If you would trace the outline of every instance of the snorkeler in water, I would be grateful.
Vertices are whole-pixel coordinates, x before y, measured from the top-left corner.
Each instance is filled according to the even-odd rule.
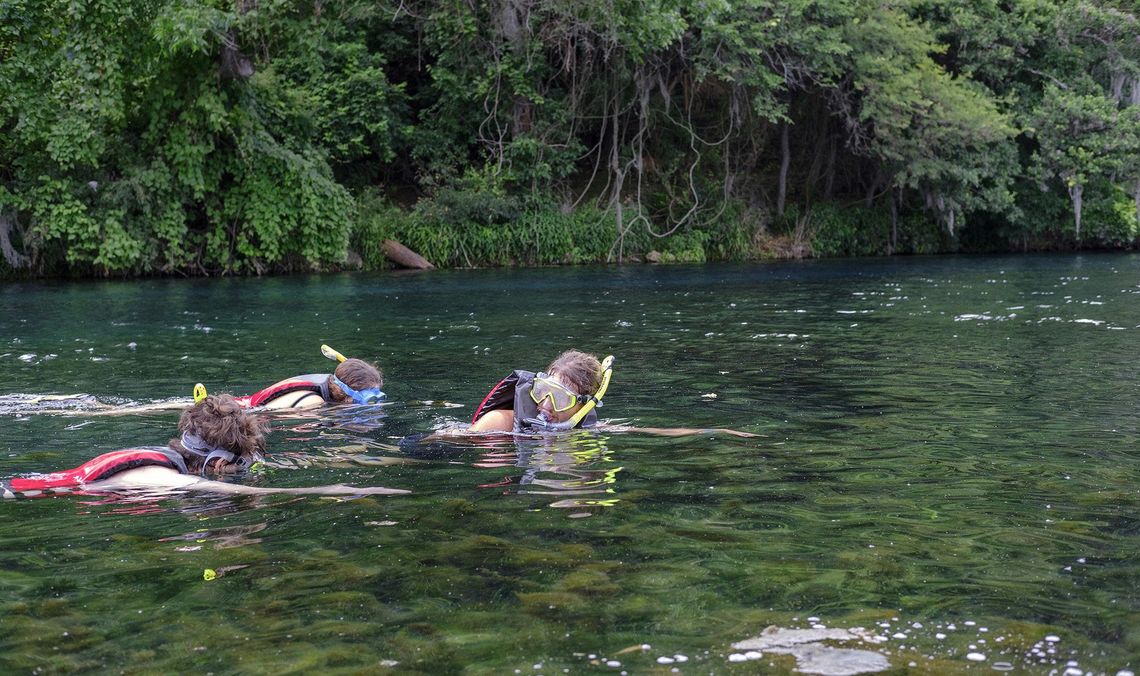
[[[333,373],[307,374],[280,381],[253,394],[235,398],[239,405],[249,408],[276,409],[308,409],[330,404],[374,404],[383,401],[385,394],[380,389],[383,385],[383,376],[377,366],[360,359],[350,359],[326,345],[321,345],[322,354],[339,362]],[[188,401],[180,397],[144,403],[113,404],[103,402],[88,394],[61,395],[49,394],[40,395],[15,393],[0,396],[0,415],[49,414],[103,416],[143,413],[182,408]]]
[[[529,433],[588,428],[610,431],[627,431],[669,436],[721,433],[741,437],[753,437],[757,435],[724,428],[711,429],[638,427],[609,425],[599,422],[595,408],[602,407],[602,399],[608,389],[612,375],[614,359],[611,355],[600,361],[596,356],[576,350],[569,350],[560,355],[542,372],[515,370],[492,389],[476,409],[467,433]]]
[[[293,409],[318,407],[327,404],[349,403],[360,404],[373,404],[382,401],[385,395],[380,389],[383,385],[383,376],[377,366],[359,359],[348,358],[326,345],[322,345],[321,350],[324,355],[339,362],[333,374],[306,374],[280,381],[251,395],[236,399],[241,406],[271,409]]]
[[[595,408],[601,405],[601,400],[609,386],[614,358],[610,356],[601,362],[593,355],[572,349],[561,354],[542,372],[536,373],[524,370],[515,370],[492,389],[477,408],[468,432],[507,432],[552,431],[595,427],[598,423]]]
[[[0,492],[4,498],[44,496],[59,492],[109,492],[133,489],[174,489],[236,494],[292,493],[330,495],[397,494],[409,491],[376,487],[357,488],[340,484],[307,488],[263,488],[212,480],[208,476],[222,476],[243,473],[261,461],[265,446],[265,423],[247,411],[230,395],[206,395],[203,388],[196,404],[184,410],[178,423],[179,437],[170,440],[166,447],[139,447],[105,453],[75,468],[57,472],[13,478],[0,482]]]

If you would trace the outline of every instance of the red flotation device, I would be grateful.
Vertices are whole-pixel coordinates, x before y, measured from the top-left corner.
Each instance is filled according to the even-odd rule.
[[[181,457],[174,458],[175,452],[167,449],[155,449],[127,449],[109,452],[98,456],[75,468],[58,472],[14,478],[0,483],[0,488],[16,493],[21,493],[62,488],[75,488],[107,478],[117,473],[143,466],[159,466],[166,467],[185,473],[186,469],[185,464]]]
[[[307,374],[281,381],[251,395],[235,398],[239,405],[252,408],[264,405],[277,398],[295,392],[312,392],[318,394],[327,401],[330,399],[327,388],[328,374]]]

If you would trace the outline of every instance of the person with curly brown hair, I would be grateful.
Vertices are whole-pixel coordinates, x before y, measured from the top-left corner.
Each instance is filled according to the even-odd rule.
[[[37,497],[64,492],[114,492],[136,489],[167,489],[239,494],[287,493],[329,495],[398,494],[408,491],[378,487],[359,488],[340,484],[301,488],[265,488],[207,479],[207,475],[222,476],[242,473],[261,461],[265,446],[266,423],[244,409],[233,396],[223,394],[209,396],[183,411],[177,426],[182,436],[170,440],[168,447],[139,447],[105,453],[73,469],[0,481],[0,493],[4,498]]]
[[[208,396],[200,402],[183,410],[178,425],[181,436],[170,440],[168,447],[179,454],[188,473],[234,474],[248,469],[261,460],[265,447],[266,424],[258,417],[247,412],[234,397],[226,394]]]

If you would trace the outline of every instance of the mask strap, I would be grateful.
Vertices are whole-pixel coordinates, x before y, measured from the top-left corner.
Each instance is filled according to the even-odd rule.
[[[334,374],[331,376],[334,383],[357,404],[369,404],[385,397],[384,393],[377,388],[369,388],[360,392],[357,391],[348,386]]]
[[[180,440],[182,447],[192,454],[203,459],[201,474],[205,475],[210,464],[213,460],[221,458],[227,464],[234,462],[236,455],[230,451],[212,446],[199,436],[186,431],[182,435]],[[239,461],[239,466],[243,465],[243,461]]]
[[[200,437],[186,430],[181,436],[180,441],[181,445],[189,452],[199,457],[206,457],[210,451],[216,450],[210,444]]]
[[[219,458],[223,460],[227,464],[234,462],[235,455],[231,452],[221,449],[215,449],[206,456],[203,465],[201,474],[205,476],[210,464],[214,459]]]

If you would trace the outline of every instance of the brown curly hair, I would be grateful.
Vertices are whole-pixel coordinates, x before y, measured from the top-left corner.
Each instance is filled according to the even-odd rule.
[[[578,394],[593,395],[599,388],[601,384],[602,373],[601,362],[593,355],[575,350],[570,350],[561,354],[547,367],[546,372],[551,375],[557,375]]]
[[[383,376],[379,368],[375,365],[357,358],[351,358],[337,365],[334,375],[351,388],[358,391],[373,388],[383,388]],[[345,401],[349,397],[333,382],[330,376],[328,383],[329,391],[332,398],[337,401]]]
[[[247,412],[230,394],[209,395],[202,402],[183,410],[178,425],[179,432],[188,432],[199,437],[211,446],[232,452],[237,456],[246,458],[251,464],[266,447],[265,436],[268,427],[260,418]],[[201,460],[184,451],[180,440],[174,438],[169,444],[190,460]]]

